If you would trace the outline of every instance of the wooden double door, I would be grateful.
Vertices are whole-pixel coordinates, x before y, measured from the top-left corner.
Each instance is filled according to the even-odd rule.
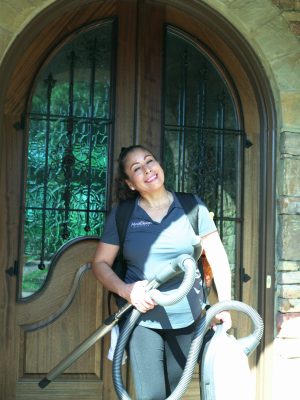
[[[1,357],[2,384],[0,391],[2,400],[23,400],[62,399],[83,400],[116,399],[111,378],[111,363],[106,356],[109,344],[108,337],[91,348],[60,377],[43,390],[38,387],[39,380],[100,325],[107,314],[106,305],[106,293],[93,277],[89,267],[97,244],[97,238],[84,238],[67,243],[57,257],[55,266],[44,289],[25,301],[17,299],[18,272],[10,268],[19,255],[20,230],[19,211],[22,207],[22,157],[27,154],[22,141],[22,133],[26,132],[26,127],[15,127],[25,109],[31,86],[40,65],[52,47],[84,25],[115,17],[118,22],[116,56],[114,60],[115,78],[115,99],[113,112],[114,126],[110,157],[114,161],[121,147],[135,143],[144,143],[160,155],[162,148],[163,86],[164,26],[168,23],[199,39],[214,51],[227,67],[236,83],[243,108],[248,116],[244,121],[249,140],[256,147],[256,151],[249,150],[244,159],[245,168],[244,187],[248,194],[244,196],[245,222],[243,230],[244,246],[242,258],[247,274],[253,278],[244,287],[242,299],[253,306],[257,305],[257,285],[255,274],[258,244],[254,238],[258,229],[256,217],[258,208],[257,200],[249,182],[258,182],[258,161],[259,153],[257,132],[259,119],[255,97],[251,85],[234,54],[210,25],[209,16],[195,6],[189,8],[187,2],[129,1],[99,1],[73,7],[71,0],[59,14],[60,1],[44,18],[32,24],[36,34],[15,60],[15,68],[10,77],[2,125],[3,145],[1,150],[3,163],[1,189],[8,197],[3,196],[3,206],[1,212],[1,228],[3,244],[1,251],[3,277],[1,295],[3,326],[1,340],[5,357]],[[199,399],[197,372],[186,394],[186,399]],[[242,331],[248,329],[246,322],[242,322]],[[234,284],[239,285],[239,276]]]

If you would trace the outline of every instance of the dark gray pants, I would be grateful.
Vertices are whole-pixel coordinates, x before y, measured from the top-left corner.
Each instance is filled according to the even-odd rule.
[[[183,372],[193,336],[195,324],[186,328],[178,329],[156,330],[138,326],[134,330],[130,339],[129,346],[130,365],[132,370],[137,400],[165,400],[176,387]]]

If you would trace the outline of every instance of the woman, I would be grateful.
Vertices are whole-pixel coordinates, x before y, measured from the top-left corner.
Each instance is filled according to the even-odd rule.
[[[167,190],[164,184],[164,171],[152,152],[142,146],[138,145],[122,149],[119,159],[119,174],[120,182],[127,190],[125,197],[136,197],[135,207],[128,226],[123,248],[123,254],[127,264],[127,269],[124,282],[111,269],[119,249],[119,239],[115,222],[116,207],[114,207],[107,220],[102,238],[97,248],[93,266],[93,271],[97,279],[109,290],[122,297],[143,313],[131,336],[128,348],[136,392],[137,400],[165,399],[176,386],[183,371],[196,323],[204,306],[200,292],[201,278],[197,276],[194,286],[186,297],[174,306],[162,307],[156,304],[145,290],[146,283],[168,262],[181,254],[193,254],[193,245],[200,240],[194,232],[184,211],[174,193]],[[219,301],[231,299],[231,275],[227,257],[216,228],[204,204],[199,200],[199,233],[207,259],[212,268]],[[159,288],[165,291],[177,289],[183,277],[177,276]],[[216,317],[231,326],[230,313],[224,312]],[[119,187],[119,198],[121,192]]]

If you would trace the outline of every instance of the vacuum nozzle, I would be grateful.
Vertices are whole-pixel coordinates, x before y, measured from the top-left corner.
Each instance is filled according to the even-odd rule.
[[[45,378],[42,379],[39,383],[40,384],[38,384],[41,389],[45,388],[50,382],[51,384],[51,381],[45,377]]]

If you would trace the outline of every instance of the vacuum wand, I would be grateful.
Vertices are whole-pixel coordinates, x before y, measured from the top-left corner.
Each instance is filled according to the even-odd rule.
[[[86,339],[68,355],[43,378],[39,383],[40,388],[44,388],[61,374],[94,344],[111,330],[119,321],[125,313],[133,307],[132,303],[127,303],[117,311],[111,315],[105,320],[103,325],[100,327]],[[177,275],[184,272],[186,273],[185,269],[190,270],[189,266],[192,262],[195,267],[195,260],[189,255],[182,255],[166,265],[145,287],[146,291],[150,291],[157,288],[162,284]],[[190,290],[188,287],[183,291]],[[189,275],[190,271],[186,274]]]
[[[46,377],[42,379],[39,383],[40,388],[44,388],[50,383],[54,380],[62,373],[93,345],[101,338],[107,334],[118,322],[121,317],[126,312],[131,308],[133,304],[127,303],[120,309],[115,313],[111,315],[106,319],[101,327],[100,327],[86,339],[67,356],[55,367],[48,373]]]

